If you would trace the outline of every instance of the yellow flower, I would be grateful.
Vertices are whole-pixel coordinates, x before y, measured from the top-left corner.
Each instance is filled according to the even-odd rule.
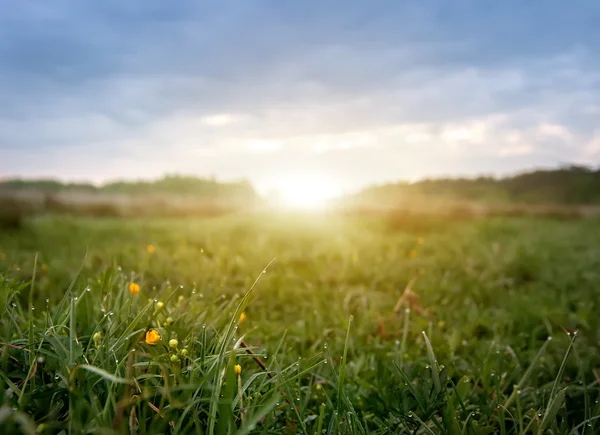
[[[140,285],[136,283],[132,282],[133,283],[130,283],[128,287],[129,291],[132,295],[137,295],[140,291]]]
[[[150,244],[146,246],[146,251],[151,254],[155,252],[155,247],[152,245]]]
[[[102,334],[100,332],[96,332],[93,336],[93,340],[95,345],[98,346],[99,343],[102,339]]]
[[[176,363],[180,361],[179,360],[178,356],[173,354],[172,356],[171,354],[170,360],[172,363]]]
[[[173,348],[174,349],[178,347],[178,343],[179,344],[177,339],[171,339],[169,342],[169,347]]]
[[[424,238],[423,237],[419,237],[417,240],[417,244],[419,245],[423,245],[424,241]]]
[[[156,308],[158,312],[160,310],[164,307],[164,303],[159,301],[158,303],[157,301]]]
[[[184,357],[188,356],[189,352],[186,348],[185,348],[181,350],[181,355]]]
[[[413,249],[413,250],[410,251],[409,256],[411,258],[415,258],[417,255],[417,251]]]
[[[178,298],[178,301],[181,302],[184,300],[184,296],[182,295],[181,294]]]
[[[151,329],[153,330],[148,331],[146,334],[145,340],[147,344],[153,345],[157,344],[159,340],[160,342],[161,337],[157,330]]]
[[[241,365],[237,364],[234,368],[234,372],[236,376],[240,376],[241,375],[241,371],[242,371]]]
[[[247,316],[245,313],[246,312],[242,312],[240,316],[239,322],[240,324],[244,322],[246,320]]]

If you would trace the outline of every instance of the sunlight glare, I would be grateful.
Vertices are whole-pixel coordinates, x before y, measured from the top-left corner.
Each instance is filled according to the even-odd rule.
[[[282,205],[289,208],[304,209],[317,209],[324,208],[330,200],[341,194],[338,188],[332,181],[322,178],[316,178],[309,175],[304,177],[296,177],[283,180],[278,187],[281,194]]]

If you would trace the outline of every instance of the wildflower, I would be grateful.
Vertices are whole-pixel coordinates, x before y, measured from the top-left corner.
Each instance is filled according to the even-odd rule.
[[[130,283],[128,287],[129,291],[132,295],[137,295],[140,291],[140,285],[136,283],[132,282],[133,283]]]
[[[167,317],[166,322],[165,320],[165,325],[167,326],[171,326],[174,322],[173,318],[171,317]]]
[[[159,340],[160,342],[161,337],[158,331],[157,331],[153,329],[147,332],[146,331],[146,335],[145,340],[147,344],[154,345],[158,343]]]
[[[176,354],[175,356],[174,353],[172,356],[171,354],[170,360],[172,363],[176,363],[180,360],[179,359]]]
[[[240,376],[241,375],[241,371],[242,371],[241,365],[237,364],[234,368],[234,372],[236,376]]]
[[[146,246],[146,250],[149,254],[153,254],[155,251],[155,247],[152,245],[150,244]]]
[[[164,306],[164,303],[162,302],[158,302],[156,305],[156,307],[157,311],[161,310]]]
[[[247,316],[245,313],[246,312],[242,312],[240,316],[239,322],[240,324],[244,322],[246,320]]]
[[[185,348],[181,350],[181,354],[183,357],[187,357],[189,353],[188,349]]]
[[[178,343],[179,344],[177,339],[171,339],[169,342],[169,347],[175,349],[178,347]]]
[[[98,346],[100,341],[102,340],[102,334],[100,332],[96,332],[92,337],[95,345]]]
[[[178,301],[181,302],[184,300],[184,296],[182,295],[181,294],[178,298]]]
[[[438,323],[438,327],[441,329],[443,329],[445,325],[445,322],[442,320],[441,319]]]
[[[409,256],[411,258],[415,258],[417,255],[417,251],[413,249],[413,250],[410,251]]]

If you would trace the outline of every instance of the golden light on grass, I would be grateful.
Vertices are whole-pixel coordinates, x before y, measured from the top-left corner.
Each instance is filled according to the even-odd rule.
[[[311,210],[324,208],[329,202],[340,194],[339,186],[327,178],[308,175],[291,177],[282,180],[278,185],[278,189],[281,195],[282,205],[287,208]]]

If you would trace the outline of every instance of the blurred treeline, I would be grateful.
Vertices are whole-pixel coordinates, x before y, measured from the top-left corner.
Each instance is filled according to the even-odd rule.
[[[600,171],[576,165],[550,170],[538,170],[503,178],[494,177],[433,179],[412,183],[403,182],[370,187],[356,194],[332,201],[327,211],[354,215],[363,214],[387,215],[393,227],[404,228],[416,225],[416,230],[444,225],[450,222],[489,216],[541,216],[561,218],[576,218],[600,214]],[[170,175],[155,181],[118,181],[99,186],[83,183],[64,183],[53,180],[0,180],[0,226],[20,226],[25,217],[47,213],[69,214],[85,216],[147,217],[164,216],[216,216],[233,212],[245,212],[270,208],[269,200],[259,196],[249,181],[228,182],[185,176]]]
[[[429,179],[413,183],[404,182],[370,187],[353,198],[359,202],[386,203],[409,199],[424,198],[435,198],[439,200],[470,201],[492,205],[506,204],[589,205],[600,204],[600,170],[581,166],[569,166],[558,169],[532,171],[504,178],[485,177],[473,178],[449,178]]]
[[[228,183],[220,182],[213,178],[205,179],[190,176],[168,175],[161,179],[153,181],[122,181],[112,182],[98,186],[87,183],[65,183],[55,180],[27,180],[15,179],[0,181],[0,189],[14,191],[37,191],[47,193],[59,193],[63,192],[84,193],[123,194],[132,195],[159,195],[163,194],[180,195],[192,195],[205,198],[212,198],[241,200],[254,199],[256,195],[251,183],[246,180]]]

